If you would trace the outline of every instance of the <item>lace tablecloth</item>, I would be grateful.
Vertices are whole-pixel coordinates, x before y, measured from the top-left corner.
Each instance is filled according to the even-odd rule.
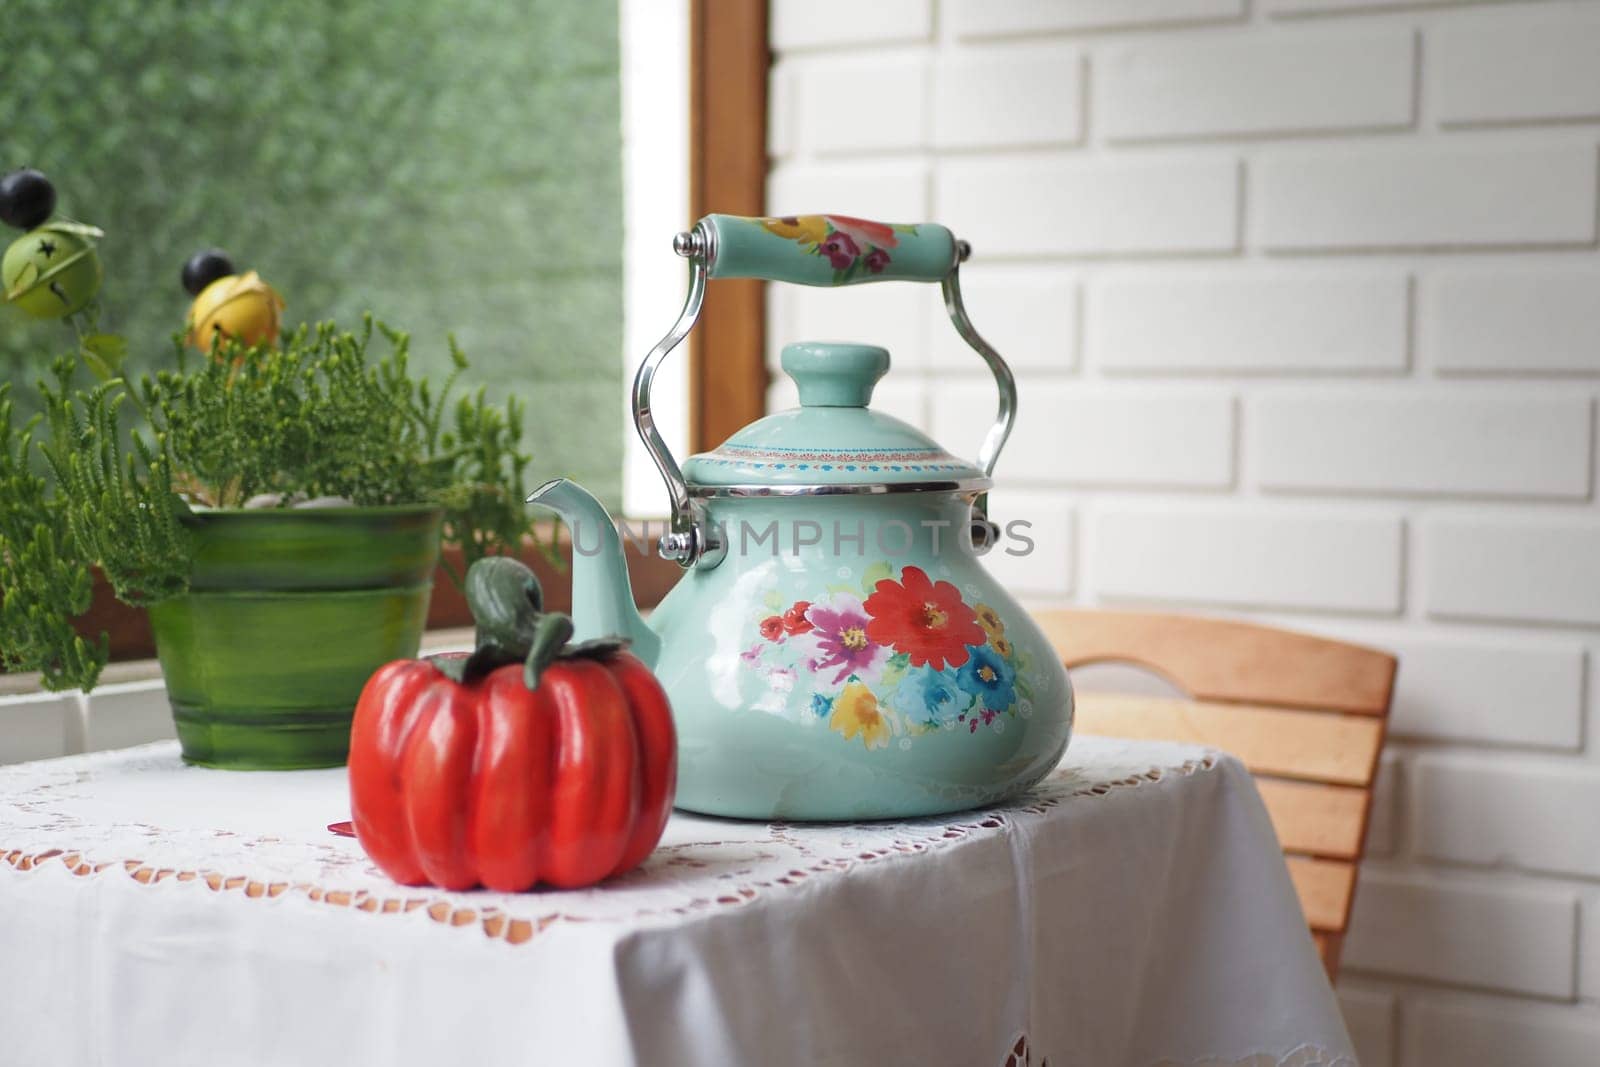
[[[21,1064],[390,1065],[420,1064],[995,1065],[1249,1064],[1354,1066],[1347,1035],[1303,923],[1269,823],[1248,775],[1234,759],[1195,747],[1076,738],[1060,768],[1017,804],[953,817],[860,825],[761,824],[676,815],[645,866],[596,890],[515,895],[406,889],[382,877],[354,843],[324,829],[348,815],[344,772],[230,773],[182,766],[174,743],[0,768],[0,1062]]]

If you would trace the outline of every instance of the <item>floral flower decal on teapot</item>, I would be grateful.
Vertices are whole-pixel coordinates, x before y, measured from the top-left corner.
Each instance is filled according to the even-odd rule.
[[[1003,621],[989,605],[969,604],[954,583],[934,580],[918,566],[905,566],[896,580],[891,565],[881,561],[869,567],[859,592],[851,585],[831,585],[825,597],[785,603],[775,590],[767,596],[763,615],[753,620],[751,641],[740,658],[766,681],[767,691],[754,705],[761,710],[827,726],[849,740],[858,740],[869,749],[885,748],[895,738],[904,749],[929,732],[963,730],[971,735],[983,727],[1002,732],[1006,718],[1030,716],[1032,693],[1018,675],[1028,664],[1007,638]]]
[[[863,272],[881,274],[891,261],[890,250],[899,246],[898,233],[916,234],[916,226],[894,226],[843,215],[804,215],[761,219],[760,223],[767,231],[780,237],[798,242],[808,254],[826,257],[834,269],[834,284],[847,283]]]

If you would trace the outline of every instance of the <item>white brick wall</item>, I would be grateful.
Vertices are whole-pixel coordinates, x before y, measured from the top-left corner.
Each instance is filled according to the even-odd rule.
[[[1387,26],[1360,33],[1297,30],[1265,34],[1246,32],[1195,40],[1178,37],[1105,48],[1095,69],[1096,125],[1110,142],[1199,138],[1222,134],[1243,135],[1404,127],[1411,122],[1413,109],[1413,38],[1405,27]]]
[[[1435,517],[1423,527],[1428,550],[1423,556],[1427,614],[1442,619],[1493,619],[1600,626],[1600,518],[1467,516],[1449,515]]]
[[[1431,754],[1417,758],[1414,768],[1418,814],[1415,845],[1418,855],[1435,860],[1485,866],[1511,865],[1521,869],[1600,880],[1600,818],[1575,816],[1579,813],[1600,813],[1600,771],[1532,762],[1511,768],[1481,759]]]
[[[1399,655],[1404,665],[1394,692],[1390,728],[1395,736],[1435,741],[1459,741],[1577,751],[1583,740],[1585,660],[1582,646],[1564,639],[1522,640],[1419,636],[1383,636],[1382,645]]]
[[[1023,388],[1018,428],[992,501],[997,513],[1036,521],[1038,554],[994,561],[1004,580],[1039,604],[1155,604],[1252,617],[1394,649],[1403,659],[1340,996],[1365,1064],[1406,1066],[1600,1063],[1600,684],[1600,536],[1595,409],[1600,377],[1600,4],[1565,0],[949,0],[860,7],[860,29],[804,0],[776,0],[771,210],[844,210],[948,222],[975,245],[962,279],[976,326],[1013,360]],[[993,403],[979,362],[953,335],[933,295],[884,287],[864,294],[773,295],[772,344],[820,335],[884,339],[896,355],[885,404],[964,450],[975,447]],[[815,83],[840,68],[903,80],[878,99]]]
[[[1393,519],[1346,515],[1329,509],[1287,511],[1143,504],[1105,507],[1098,516],[1090,575],[1091,587],[1102,599],[1176,602],[1317,610],[1388,615],[1401,609],[1401,524]]]
[[[1401,818],[1399,807],[1400,793],[1404,764],[1394,753],[1388,752],[1381,757],[1379,771],[1374,786],[1366,845],[1368,857],[1387,858],[1394,856],[1399,846],[1399,825]]]
[[[1352,1039],[1364,1067],[1391,1067],[1394,1063],[1392,1052],[1395,1032],[1396,1000],[1392,995],[1346,988],[1339,991],[1339,1003]]]
[[[1362,873],[1351,930],[1345,945],[1344,964],[1352,969],[1375,971],[1451,984],[1564,1000],[1574,995],[1573,960],[1577,926],[1577,898],[1572,890],[1499,885],[1474,881],[1400,877],[1376,870]]]
[[[911,148],[926,142],[930,101],[925,86],[927,71],[925,63],[915,55],[889,60],[868,55],[821,61],[802,70],[798,78],[798,136],[804,143],[815,145],[819,155],[855,155],[866,149]]]
[[[780,205],[825,202],[846,205],[826,210],[868,218],[925,216],[928,209],[928,176],[926,167],[920,160],[887,157],[866,162],[850,159],[819,165],[793,165],[773,173],[768,186],[769,205],[776,212],[789,212]]]
[[[1423,289],[1420,340],[1427,360],[1443,373],[1476,374],[1514,374],[1523,373],[1580,374],[1600,372],[1600,271],[1585,268],[1527,269],[1473,269],[1438,272],[1427,279]]]
[[[1577,16],[1563,11],[1557,17],[1520,19],[1508,24],[1502,20],[1469,20],[1439,26],[1428,36],[1430,83],[1441,123],[1453,126],[1547,120],[1600,119],[1600,16],[1600,12]]]
[[[772,4],[770,32],[773,49],[785,51],[830,46],[847,48],[881,43],[926,40],[932,30],[932,0],[878,0],[867,5],[852,0],[808,0],[803,4]]]
[[[1426,391],[1377,388],[1321,387],[1263,390],[1251,398],[1251,458],[1263,488],[1274,490],[1344,490],[1377,493],[1462,494],[1583,499],[1589,492],[1590,399],[1571,390],[1511,391],[1436,387]]]
[[[1285,150],[1262,154],[1251,172],[1253,215],[1250,230],[1265,249],[1275,251],[1418,249],[1483,246],[1588,245],[1596,238],[1596,145],[1565,137],[1545,143],[1502,142],[1461,145],[1452,140],[1416,144]]]
[[[1187,374],[1403,371],[1408,363],[1408,280],[1400,273],[1357,275],[1213,272],[1205,274],[1109,274],[1091,289],[1087,341],[1090,356],[1106,372]]]
[[[938,67],[933,98],[933,143],[942,148],[996,148],[1025,145],[1074,144],[1082,137],[1082,85],[1083,53],[1077,48],[1050,45],[1039,48],[1011,46],[974,50]]]
[[[1580,970],[1579,981],[1580,994],[1590,1000],[1600,997],[1600,893],[1588,895],[1583,906],[1581,924],[1583,936],[1579,949]]]
[[[978,38],[1046,31],[1090,30],[1236,19],[1245,13],[1245,0],[1042,0],[1014,0],[998,4],[990,0],[950,0],[941,7],[956,38]],[[804,0],[779,0],[774,6],[806,7]]]
[[[1087,386],[1030,377],[1021,383],[1044,417],[1018,426],[997,468],[997,476],[1023,485],[1134,485],[1224,489],[1233,481],[1234,406],[1229,392],[1212,388]],[[932,426],[935,435],[946,447],[974,455],[987,427],[975,424],[973,397],[985,384],[978,379],[965,390],[936,390]],[[989,413],[990,403],[978,409]]]
[[[997,256],[1080,256],[1232,252],[1237,243],[1238,165],[1230,158],[1165,158],[1086,162],[1069,156],[948,158],[939,165],[936,205],[940,218],[963,233],[985,232],[985,245]],[[787,213],[795,209],[779,198],[772,209]]]
[[[1541,1007],[1518,1005],[1514,1012],[1483,997],[1421,1004],[1407,1017],[1410,1024],[1405,1043],[1409,1062],[1453,1064],[1465,1067],[1536,1064],[1540,1067],[1593,1067],[1600,1044],[1600,1022],[1588,1016]]]
[[[1032,265],[997,269],[962,283],[964,302],[975,322],[983,322],[979,333],[1006,356],[1007,360],[1017,372],[1071,370],[1077,366],[1078,352],[1080,287],[1070,275]],[[972,373],[972,349],[946,324],[937,293],[930,288],[924,291],[930,311],[926,320],[930,335],[928,345],[934,368]]]

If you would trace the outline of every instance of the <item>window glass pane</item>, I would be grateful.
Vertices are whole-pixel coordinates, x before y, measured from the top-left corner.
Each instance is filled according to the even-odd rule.
[[[443,339],[453,331],[473,363],[472,378],[498,397],[512,391],[525,398],[536,474],[570,474],[612,503],[621,495],[621,190],[617,7],[611,4],[545,0],[274,0],[270,4],[145,0],[5,0],[0,26],[0,169],[36,165],[57,183],[61,212],[105,228],[102,325],[129,336],[134,371],[169,365],[167,339],[181,324],[189,300],[177,280],[188,254],[210,244],[226,248],[240,269],[256,269],[289,300],[287,322],[333,318],[352,325],[367,308],[411,334],[421,367],[442,375],[449,365]],[[66,348],[65,329],[0,308],[0,354],[6,379],[30,382],[45,370],[43,354]]]

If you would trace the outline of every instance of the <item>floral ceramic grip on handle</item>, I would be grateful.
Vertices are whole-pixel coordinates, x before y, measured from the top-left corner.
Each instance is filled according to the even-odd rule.
[[[834,286],[886,280],[940,282],[956,266],[957,245],[949,228],[935,224],[888,224],[842,215],[820,214],[761,218],[711,214],[701,222],[709,247],[709,278],[754,278],[815,286]]]

